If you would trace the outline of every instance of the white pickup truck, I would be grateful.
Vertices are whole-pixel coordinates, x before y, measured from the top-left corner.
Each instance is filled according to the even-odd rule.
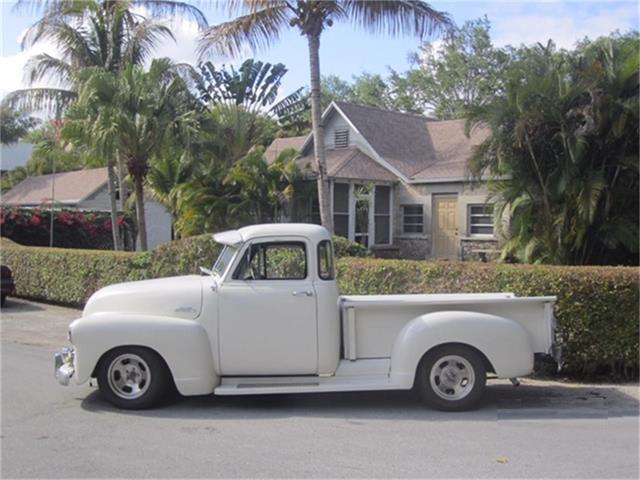
[[[55,377],[65,386],[73,377],[78,385],[97,377],[99,389],[106,399],[121,408],[144,408],[157,404],[171,389],[183,395],[240,395],[416,389],[427,404],[443,410],[464,410],[476,405],[481,397],[488,372],[516,382],[516,377],[532,373],[535,354],[559,356],[554,340],[555,321],[553,311],[555,297],[519,298],[509,293],[467,294],[340,296],[335,278],[331,235],[322,226],[302,224],[275,224],[251,226],[214,235],[214,239],[225,246],[211,270],[202,268],[202,274],[118,284],[101,289],[90,298],[81,316],[69,326],[70,347],[55,355]]]

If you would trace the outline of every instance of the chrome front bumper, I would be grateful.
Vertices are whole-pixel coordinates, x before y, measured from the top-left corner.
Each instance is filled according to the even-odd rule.
[[[75,368],[74,364],[75,360],[75,350],[72,348],[63,347],[60,352],[54,354],[54,375],[60,385],[68,386],[71,378],[75,372]]]

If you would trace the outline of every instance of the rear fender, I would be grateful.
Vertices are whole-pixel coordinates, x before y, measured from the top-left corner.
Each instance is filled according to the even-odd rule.
[[[499,378],[509,378],[527,374],[532,371],[534,355],[528,333],[520,324],[506,318],[483,313],[463,311],[432,312],[416,318],[407,323],[397,336],[392,350],[391,367],[391,382],[405,388],[412,388],[417,367],[423,356],[433,348],[440,345],[454,343],[468,345],[478,350],[487,358]]]
[[[123,346],[139,346],[152,349],[164,359],[172,375],[179,392],[184,395],[210,394],[220,381],[214,370],[214,361],[207,332],[197,321],[178,318],[109,312],[93,314],[76,320],[69,326],[76,352],[75,371],[76,383],[80,384],[89,380],[101,357],[111,349]]]

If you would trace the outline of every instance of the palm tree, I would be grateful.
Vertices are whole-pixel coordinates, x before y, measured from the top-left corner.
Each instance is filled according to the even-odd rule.
[[[226,4],[230,13],[239,16],[233,20],[205,29],[200,38],[200,51],[203,55],[211,49],[237,56],[245,45],[255,50],[265,47],[278,40],[284,29],[295,27],[306,37],[309,52],[312,119],[314,141],[314,155],[318,177],[318,194],[322,224],[333,232],[333,222],[330,211],[330,203],[324,144],[317,140],[324,138],[321,118],[319,49],[321,33],[335,21],[347,21],[372,33],[387,33],[392,35],[409,34],[425,37],[449,27],[451,22],[447,14],[435,10],[428,4],[420,0],[366,1],[353,0],[229,0]]]
[[[180,149],[170,147],[154,160],[150,166],[147,176],[147,184],[149,188],[149,194],[151,198],[164,205],[169,210],[172,220],[174,226],[178,217],[179,207],[179,202],[182,185],[189,181],[193,168],[191,162],[186,158],[187,152],[183,150],[180,154]]]
[[[193,78],[201,102],[205,105],[217,104],[222,103],[241,106],[247,111],[255,114],[264,113],[280,117],[304,103],[303,86],[281,100],[277,99],[282,80],[288,70],[283,63],[272,64],[250,59],[246,59],[237,70],[232,66],[217,67],[210,62],[201,63],[196,74]]]
[[[487,172],[498,178],[493,183],[497,219],[509,216],[509,224],[498,223],[504,237],[503,256],[530,262],[566,264],[638,263],[638,197],[639,193],[638,156],[639,87],[638,72],[640,60],[637,54],[637,33],[629,36],[587,43],[575,52],[557,51],[552,43],[522,49],[518,54],[520,59],[506,73],[505,93],[489,104],[472,110],[470,125],[485,125],[491,128],[491,136],[474,152],[469,165],[473,174],[478,177]]]
[[[272,164],[268,164],[264,157],[264,148],[260,147],[253,150],[237,162],[229,169],[224,181],[225,185],[234,187],[230,204],[229,212],[235,219],[244,217],[262,223],[276,221],[289,206],[301,182],[299,171],[295,159],[297,153],[292,149],[281,152]]]
[[[64,111],[77,96],[77,74],[85,68],[99,67],[115,74],[130,64],[141,65],[148,59],[155,46],[163,39],[175,39],[170,29],[162,19],[144,16],[136,12],[136,8],[143,7],[155,15],[177,15],[194,19],[201,29],[208,24],[204,15],[198,8],[178,1],[114,0],[19,0],[16,8],[30,8],[42,11],[42,17],[27,30],[22,39],[22,49],[30,48],[44,41],[52,41],[58,48],[60,55],[56,57],[44,53],[33,56],[25,66],[25,77],[31,84],[50,78],[57,81],[58,87],[29,88],[11,92],[2,102],[29,110]]]
[[[141,65],[148,59],[155,45],[164,38],[174,39],[172,32],[163,21],[152,17],[147,18],[136,12],[136,8],[143,7],[156,15],[178,15],[195,20],[200,28],[207,25],[206,19],[200,10],[193,6],[177,1],[121,0],[88,0],[80,2],[76,0],[20,0],[17,8],[33,8],[42,11],[43,16],[27,30],[22,41],[22,49],[31,47],[43,41],[54,41],[60,52],[60,57],[55,57],[44,53],[36,55],[29,60],[25,68],[25,75],[31,85],[43,79],[51,78],[57,80],[59,86],[22,89],[9,93],[2,103],[32,111],[44,110],[54,112],[58,121],[63,113],[77,97],[79,74],[86,68],[101,68],[108,72],[118,73],[127,65]],[[108,172],[111,215],[114,249],[120,249],[117,225],[115,155],[112,151],[106,159]]]
[[[115,150],[125,159],[129,176],[133,179],[137,218],[137,223],[141,249],[147,250],[146,224],[144,206],[144,185],[150,162],[164,153],[166,148],[174,144],[175,136],[189,136],[184,133],[194,126],[194,100],[178,72],[178,68],[169,59],[155,59],[146,72],[140,67],[131,64],[117,75],[100,69],[87,70],[83,73],[78,100],[68,114],[69,121],[64,132],[68,139],[91,145],[95,150],[106,154]]]

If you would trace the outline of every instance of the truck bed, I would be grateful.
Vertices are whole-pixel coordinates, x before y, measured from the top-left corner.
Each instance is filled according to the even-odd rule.
[[[555,323],[553,315],[553,307],[556,297],[517,297],[512,293],[484,293],[480,294],[428,294],[406,295],[350,295],[340,297],[344,357],[351,360],[370,358],[390,358],[394,340],[406,323],[421,315],[441,311],[469,311],[489,314],[507,318],[518,322],[529,332],[534,352],[547,353],[553,343],[553,334]]]

